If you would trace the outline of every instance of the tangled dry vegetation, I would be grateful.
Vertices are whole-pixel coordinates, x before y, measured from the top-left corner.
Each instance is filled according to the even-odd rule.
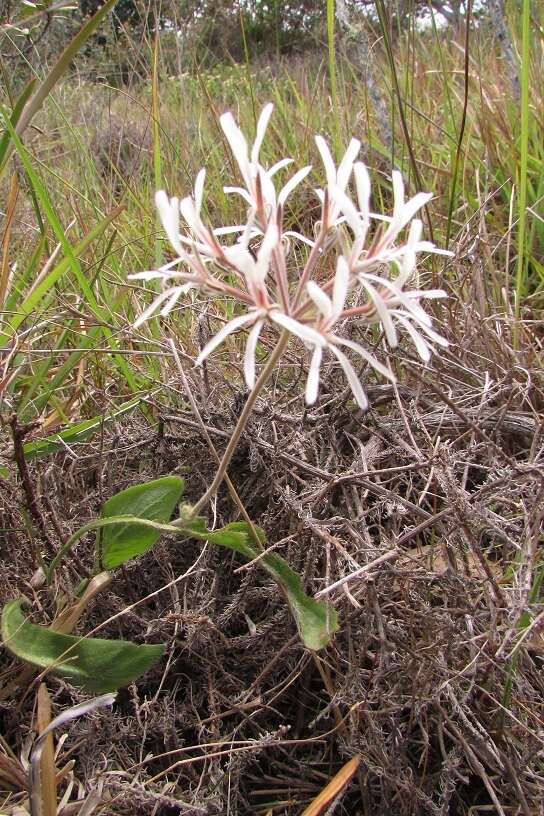
[[[163,541],[130,566],[82,623],[81,631],[169,645],[163,664],[121,694],[112,712],[100,712],[69,726],[56,765],[76,760],[68,775],[77,784],[102,787],[103,814],[300,814],[351,756],[360,756],[358,771],[328,812],[338,814],[497,814],[533,816],[542,813],[544,731],[542,725],[544,639],[540,590],[543,505],[541,341],[528,321],[514,350],[509,319],[480,311],[482,287],[477,271],[454,284],[463,294],[441,309],[442,331],[453,345],[428,368],[405,364],[402,387],[366,380],[372,408],[366,415],[355,410],[336,368],[325,371],[319,407],[305,411],[292,382],[305,374],[296,355],[288,356],[273,386],[274,400],[262,399],[229,471],[250,516],[266,529],[269,541],[303,577],[307,590],[331,598],[340,612],[340,631],[325,653],[305,652],[276,585],[255,567],[195,541]],[[194,499],[213,476],[214,462],[200,422],[219,451],[224,446],[243,402],[233,356],[230,364],[191,374],[202,420],[189,410],[172,413],[167,390],[181,392],[174,366],[165,387],[165,401],[151,406],[160,419],[159,432],[135,417],[28,469],[38,508],[51,547],[95,513],[107,496],[146,477],[192,469]],[[10,492],[3,489],[1,601],[13,595],[13,587],[30,594],[34,546],[26,530],[29,496],[22,487]],[[14,807],[23,795],[14,779],[32,724],[32,695],[21,693],[0,703],[3,743],[0,770],[10,760],[12,773],[2,812]],[[92,547],[83,539],[61,580],[72,586]],[[217,526],[233,519],[233,507],[223,492],[209,514]],[[78,700],[75,690],[51,679],[53,702],[64,707]],[[6,664],[2,684],[7,685],[16,668]]]

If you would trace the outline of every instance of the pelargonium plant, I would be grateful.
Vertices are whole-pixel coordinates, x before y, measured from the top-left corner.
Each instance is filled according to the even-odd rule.
[[[361,144],[353,138],[337,168],[322,136],[315,140],[324,165],[327,186],[315,191],[322,207],[311,236],[284,229],[284,210],[289,197],[312,169],[301,168],[277,191],[277,174],[292,162],[284,158],[267,170],[258,159],[273,107],[267,104],[261,115],[251,150],[230,113],[221,116],[221,124],[241,172],[243,186],[225,188],[225,192],[240,195],[247,204],[246,224],[212,227],[202,217],[205,171],[198,173],[193,194],[180,200],[157,191],[156,202],[162,224],[174,251],[174,259],[158,269],[131,275],[136,280],[160,279],[163,289],[136,321],[137,327],[156,314],[168,315],[181,297],[194,288],[236,302],[239,311],[204,347],[195,362],[202,363],[230,334],[242,329],[248,330],[244,356],[244,377],[250,392],[210,486],[195,505],[180,505],[185,481],[174,474],[128,488],[107,500],[99,518],[85,524],[66,541],[42,573],[52,586],[57,568],[81,536],[96,531],[97,572],[55,621],[55,631],[29,622],[24,613],[25,597],[5,605],[1,621],[3,644],[34,668],[47,669],[90,692],[107,693],[131,681],[160,657],[163,647],[72,636],[71,632],[83,610],[99,590],[109,585],[112,571],[149,550],[163,533],[207,541],[234,551],[257,563],[275,579],[292,611],[302,641],[310,649],[324,648],[337,628],[337,613],[329,603],[307,596],[301,579],[278,553],[265,551],[265,534],[251,522],[230,480],[226,483],[244,519],[210,531],[200,512],[220,486],[254,405],[291,338],[297,338],[311,351],[305,397],[309,405],[317,401],[322,357],[329,352],[340,364],[357,404],[364,410],[369,406],[362,383],[348,355],[355,355],[393,382],[393,371],[365,346],[346,336],[350,322],[380,326],[386,349],[397,347],[400,332],[406,334],[423,360],[429,360],[434,343],[445,347],[448,343],[432,327],[432,320],[421,301],[445,296],[442,290],[419,288],[416,256],[421,252],[447,254],[422,238],[422,222],[414,217],[432,196],[422,192],[406,201],[401,173],[393,172],[394,207],[391,216],[372,213],[370,181],[365,165],[356,160]],[[264,327],[278,330],[279,338],[257,378],[255,350]],[[181,373],[191,405],[198,412],[182,369]],[[295,242],[302,244],[298,253],[290,252]],[[178,505],[179,517],[170,519]],[[296,260],[305,253],[304,265]]]
[[[451,254],[422,239],[422,221],[414,217],[431,198],[431,193],[419,193],[406,201],[402,176],[397,170],[392,173],[394,204],[391,216],[371,212],[371,183],[365,164],[356,160],[361,143],[353,138],[337,168],[325,139],[316,135],[316,143],[325,169],[326,187],[315,191],[321,203],[320,214],[311,236],[284,229],[284,212],[287,200],[312,169],[309,165],[296,172],[278,191],[277,173],[293,161],[286,157],[267,169],[258,160],[273,106],[269,104],[262,110],[251,149],[230,112],[221,116],[221,125],[238,165],[244,186],[224,188],[226,193],[240,195],[247,204],[246,224],[211,228],[202,217],[205,170],[198,172],[193,195],[180,199],[159,190],[155,196],[159,216],[176,257],[158,269],[132,274],[131,279],[162,281],[162,291],[136,320],[138,327],[155,314],[168,315],[181,297],[194,288],[236,301],[241,310],[204,346],[195,363],[200,364],[232,333],[248,329],[243,368],[248,390],[256,388],[256,348],[264,326],[276,328],[281,334],[275,363],[291,337],[299,338],[311,352],[305,395],[308,406],[317,400],[321,365],[324,353],[329,352],[339,361],[357,403],[364,411],[369,405],[362,383],[346,352],[353,352],[388,380],[395,381],[394,372],[363,345],[345,336],[349,322],[380,325],[386,346],[393,350],[399,343],[399,332],[407,334],[421,359],[428,362],[434,344],[447,347],[447,341],[433,329],[430,315],[422,308],[421,301],[446,296],[443,290],[418,287],[417,253]],[[290,249],[296,240],[308,247],[306,263],[299,265]],[[355,196],[349,191],[350,180],[354,182]],[[328,269],[335,270],[325,281],[323,277]]]
[[[303,642],[312,650],[326,646],[337,627],[337,613],[329,603],[307,596],[300,578],[278,554],[264,551],[265,533],[252,524],[230,479],[225,481],[244,519],[217,532],[207,530],[205,519],[198,515],[219,488],[257,399],[291,339],[300,340],[310,351],[305,397],[309,406],[317,400],[323,355],[330,353],[340,364],[357,404],[364,410],[369,406],[364,388],[350,358],[356,355],[390,381],[396,380],[390,366],[379,361],[372,350],[346,336],[350,322],[366,325],[376,324],[382,331],[386,350],[398,346],[400,332],[408,335],[421,359],[428,362],[434,343],[446,347],[448,342],[433,329],[430,315],[422,308],[421,301],[445,296],[442,290],[419,288],[417,266],[418,252],[448,254],[422,238],[422,222],[414,217],[432,196],[422,192],[406,201],[401,173],[393,171],[394,206],[391,216],[370,211],[371,188],[367,168],[356,160],[361,143],[353,138],[337,168],[322,136],[315,139],[325,169],[326,187],[316,190],[321,212],[310,235],[284,229],[284,210],[289,197],[310,172],[311,166],[300,169],[279,189],[277,174],[292,163],[284,158],[268,169],[260,163],[259,155],[273,107],[270,103],[262,112],[251,149],[230,112],[221,116],[221,125],[240,170],[243,186],[225,188],[226,193],[240,195],[247,205],[246,224],[211,227],[202,214],[206,170],[198,172],[193,194],[180,200],[161,191],[156,194],[157,211],[176,257],[160,268],[131,275],[132,280],[161,280],[162,290],[136,320],[137,327],[156,314],[169,315],[181,297],[194,289],[235,302],[237,314],[203,347],[195,363],[201,364],[229,335],[243,329],[247,331],[243,370],[249,394],[211,484],[195,505],[182,507],[179,518],[155,528],[212,541],[256,561],[274,578],[290,606]],[[264,328],[277,330],[279,338],[257,377],[256,348]],[[193,411],[199,413],[181,366],[180,371]],[[307,258],[302,265],[297,260],[302,254]],[[300,251],[291,251],[296,241]]]

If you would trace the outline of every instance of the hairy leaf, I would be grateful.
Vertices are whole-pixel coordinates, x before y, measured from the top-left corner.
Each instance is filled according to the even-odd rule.
[[[138,645],[125,641],[118,641],[61,634],[46,627],[34,624],[27,620],[22,606],[29,601],[24,597],[7,602],[2,613],[2,637],[4,646],[16,656],[36,667],[49,670],[73,685],[91,693],[108,693],[126,685],[148,670],[164,653],[164,645]]]

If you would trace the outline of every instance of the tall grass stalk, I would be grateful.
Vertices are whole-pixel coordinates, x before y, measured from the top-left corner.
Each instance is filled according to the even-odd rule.
[[[159,39],[158,34],[156,32],[153,43],[152,66],[152,79],[151,98],[153,145],[153,162],[155,189],[159,190],[163,188],[161,157],[160,124],[159,101]],[[155,261],[157,266],[160,266],[162,262],[162,249],[161,242],[157,239],[155,242]]]
[[[530,0],[524,0],[522,16],[522,49],[521,72],[521,113],[520,146],[519,152],[520,162],[518,180],[518,211],[517,260],[515,290],[515,318],[514,337],[516,347],[519,341],[519,320],[521,315],[522,299],[526,291],[527,265],[526,242],[526,220],[528,173],[529,139],[529,84],[530,62],[530,15],[531,11]]]
[[[340,126],[340,115],[338,95],[338,88],[336,66],[335,27],[335,0],[327,0],[327,27],[328,49],[328,65],[331,97],[334,127],[333,135],[334,137],[334,145],[337,156],[339,156],[341,149]]]

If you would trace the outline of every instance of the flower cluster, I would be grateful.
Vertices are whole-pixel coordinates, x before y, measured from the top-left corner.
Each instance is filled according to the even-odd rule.
[[[193,195],[180,200],[161,191],[156,193],[156,205],[165,232],[177,257],[160,268],[131,275],[132,279],[146,280],[161,279],[163,289],[135,323],[137,327],[157,312],[165,317],[185,293],[195,288],[236,300],[244,310],[225,325],[202,350],[195,363],[199,364],[231,334],[242,328],[249,329],[244,356],[244,376],[249,389],[255,387],[256,346],[264,325],[275,326],[299,338],[312,351],[306,388],[306,403],[313,404],[317,398],[321,364],[324,352],[329,352],[339,361],[358,405],[364,410],[369,406],[360,379],[345,351],[353,352],[387,379],[394,380],[393,372],[364,346],[340,334],[349,318],[365,324],[379,323],[389,349],[398,346],[399,330],[407,334],[424,362],[430,358],[433,343],[446,346],[448,342],[432,329],[431,319],[419,303],[424,299],[444,297],[443,290],[424,290],[417,287],[417,254],[421,252],[447,254],[422,238],[422,222],[414,217],[432,196],[421,192],[406,201],[402,176],[395,170],[392,176],[394,203],[391,217],[370,212],[371,184],[365,164],[356,161],[361,143],[354,138],[337,168],[324,138],[316,135],[316,144],[325,168],[326,187],[315,191],[321,203],[320,218],[311,237],[284,229],[284,207],[289,196],[308,174],[312,167],[299,169],[278,191],[277,173],[291,164],[292,159],[282,159],[267,170],[258,159],[273,106],[265,106],[257,125],[256,136],[251,148],[230,113],[221,116],[221,125],[240,170],[244,187],[225,187],[225,192],[240,195],[248,205],[246,224],[212,229],[202,216],[205,170],[198,172]],[[289,250],[295,240],[308,246],[305,265],[291,262]],[[316,283],[316,272],[331,267],[335,270],[328,280]],[[353,179],[355,195],[351,198],[348,186]]]

